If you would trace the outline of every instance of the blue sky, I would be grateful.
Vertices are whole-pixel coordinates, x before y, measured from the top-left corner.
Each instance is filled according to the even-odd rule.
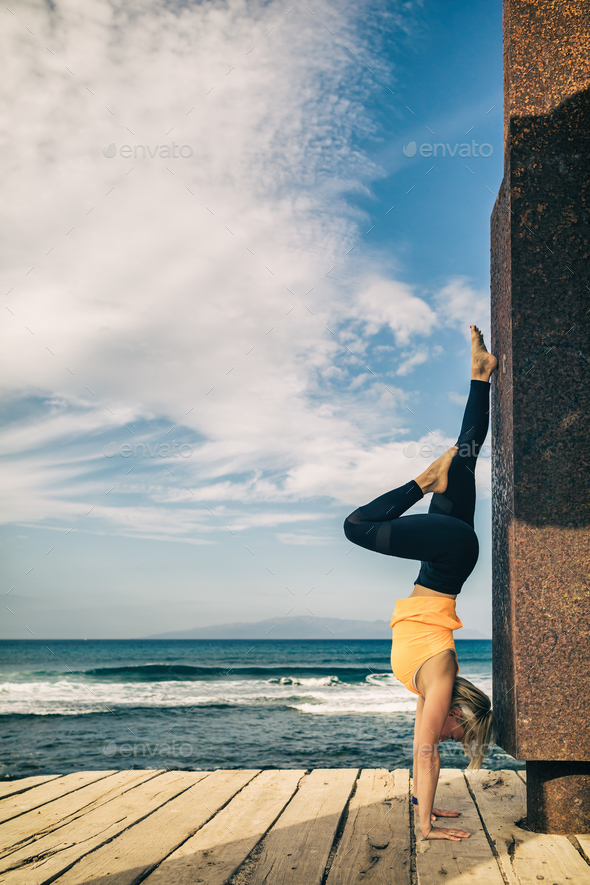
[[[4,15],[11,67],[2,99],[13,137],[0,148],[6,180],[2,400],[4,637],[131,637],[216,623],[297,615],[389,620],[397,598],[408,595],[420,566],[352,548],[342,533],[343,518],[353,509],[422,472],[431,456],[455,441],[469,384],[469,322],[489,333],[489,219],[502,174],[501,2],[317,4],[311,7],[274,3],[144,4],[137,14],[94,0],[81,6],[19,7]],[[491,635],[490,435],[478,466],[480,560],[457,602],[463,624]]]

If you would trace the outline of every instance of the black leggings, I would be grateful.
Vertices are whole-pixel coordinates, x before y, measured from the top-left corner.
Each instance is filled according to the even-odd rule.
[[[344,522],[344,532],[349,541],[365,548],[382,554],[421,561],[421,568],[415,583],[442,593],[457,595],[474,568],[479,554],[479,545],[473,526],[475,506],[475,468],[478,454],[487,434],[489,423],[489,382],[472,380],[459,437],[457,441],[458,450],[449,469],[447,491],[433,494],[428,513],[407,516],[402,518],[402,514],[423,497],[423,492],[415,480],[386,493],[351,513]]]

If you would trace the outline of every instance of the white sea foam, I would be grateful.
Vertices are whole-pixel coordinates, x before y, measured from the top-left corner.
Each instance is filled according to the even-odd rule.
[[[279,679],[224,680],[206,681],[167,681],[144,683],[87,681],[80,677],[61,678],[54,681],[6,682],[0,684],[0,713],[47,715],[51,714],[72,715],[105,711],[113,707],[194,707],[217,704],[240,705],[286,705],[302,711],[316,713],[334,711],[341,713],[363,711],[388,712],[393,702],[393,709],[407,709],[409,699],[405,690],[392,676],[376,681],[370,676],[363,682],[351,685],[342,682],[335,676],[317,678],[283,677]]]
[[[152,708],[180,707],[195,708],[213,705],[244,706],[287,706],[306,714],[319,715],[372,714],[414,711],[417,698],[390,674],[368,674],[362,682],[348,683],[340,681],[337,676],[310,678],[295,677],[205,680],[201,681],[120,682],[89,680],[82,675],[74,675],[35,681],[7,681],[0,684],[0,714],[77,715],[109,711],[115,708],[147,707]],[[491,696],[491,678],[474,677],[473,681]]]
[[[283,686],[290,685],[305,686],[310,687],[329,686],[342,684],[337,676],[327,676],[315,678],[311,677],[307,678],[297,677],[279,677],[268,679],[268,684],[277,684]]]
[[[346,700],[342,699],[341,703],[326,703],[320,706],[305,703],[290,705],[302,712],[318,715],[365,714],[379,714],[405,712],[413,712],[415,705],[410,701],[404,699],[397,702],[361,703],[355,703],[350,699]]]

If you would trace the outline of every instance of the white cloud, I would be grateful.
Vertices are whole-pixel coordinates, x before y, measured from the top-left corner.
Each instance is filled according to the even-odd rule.
[[[455,327],[460,330],[467,340],[470,340],[470,324],[475,324],[480,328],[489,342],[490,306],[490,299],[488,291],[474,289],[469,283],[468,279],[462,275],[454,277],[436,293],[434,300],[441,323]]]
[[[303,534],[305,533],[278,533],[276,536],[279,541],[284,544],[298,546],[322,546],[334,543],[335,538],[322,535]]]
[[[448,397],[450,401],[460,406],[465,406],[467,402],[468,396],[457,392],[451,391],[453,392],[448,392]]]
[[[422,299],[416,296],[409,285],[391,279],[380,279],[373,276],[357,293],[349,315],[356,319],[358,323],[364,325],[364,335],[373,335],[384,326],[389,327],[394,336],[397,345],[407,346],[414,336],[429,336],[437,322],[437,316],[434,310]]]
[[[419,348],[409,355],[405,353],[401,355],[405,358],[398,368],[396,372],[397,375],[408,375],[415,367],[424,363],[429,359],[429,350],[426,346],[421,348]]]
[[[429,357],[424,341],[443,323],[457,326],[486,300],[462,278],[453,279],[429,303],[428,294],[376,272],[367,259],[345,256],[357,239],[363,214],[349,199],[383,175],[354,141],[373,132],[364,104],[374,85],[343,45],[363,49],[358,26],[363,6],[320,7],[336,38],[303,9],[232,2],[175,8],[151,2],[130,13],[95,0],[80,7],[70,0],[55,11],[32,5],[7,22],[7,33],[19,50],[9,55],[3,100],[12,135],[3,154],[5,255],[9,328],[1,351],[6,406],[20,400],[30,404],[0,435],[9,463],[4,519],[34,522],[69,520],[95,507],[88,526],[179,540],[210,532],[209,524],[185,502],[213,502],[231,516],[233,528],[315,519],[315,511],[274,513],[273,506],[321,496],[338,502],[360,500],[407,478],[401,435],[407,394],[379,370],[366,369],[372,336],[387,331],[396,347],[378,341],[374,357],[403,350],[400,377]],[[105,462],[101,449],[109,439],[164,441],[169,427],[178,427],[195,449],[187,462],[132,462]],[[190,144],[191,159],[107,159],[101,151],[109,143],[153,144]],[[105,502],[105,492],[115,482],[115,493]]]

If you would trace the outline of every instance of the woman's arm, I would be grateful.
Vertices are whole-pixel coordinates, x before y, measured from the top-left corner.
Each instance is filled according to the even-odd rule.
[[[424,699],[422,695],[419,695],[417,705],[415,722],[413,748],[413,794],[417,799],[418,793],[418,761],[419,739],[420,730],[423,710],[424,708]]]
[[[430,676],[423,706],[421,710],[419,728],[417,721],[418,744],[414,770],[414,785],[417,772],[418,776],[417,796],[420,810],[420,827],[423,837],[431,839],[436,838],[457,841],[470,835],[467,831],[432,826],[431,819],[434,800],[440,769],[440,757],[438,747],[440,736],[449,712],[455,676],[454,668],[443,667]]]
[[[417,705],[414,734],[413,757],[413,766],[412,791],[413,795],[417,800],[418,790],[418,759],[419,733],[424,705],[424,698],[420,694]],[[461,815],[461,812],[449,811],[433,807],[432,811],[431,820],[436,820],[438,816],[449,817],[457,817]],[[413,802],[414,810],[415,814],[419,816],[419,804]]]
[[[430,682],[427,695],[423,705],[418,733],[418,742],[414,777],[418,776],[417,796],[420,810],[420,826],[422,834],[426,839],[431,830],[431,816],[440,768],[440,759],[438,747],[439,739],[450,708],[453,680],[444,676]]]

